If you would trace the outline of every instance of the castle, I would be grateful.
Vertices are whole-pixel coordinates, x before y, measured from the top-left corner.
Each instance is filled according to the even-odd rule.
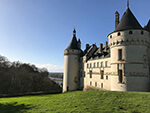
[[[150,91],[150,19],[146,27],[141,27],[141,26],[131,11],[127,3],[127,8],[120,21],[119,14],[116,10],[115,17],[115,30],[108,35],[108,42],[104,43],[106,45],[100,44],[98,48],[95,43],[91,45],[87,44],[85,50],[81,50],[81,41],[76,39],[76,32],[74,28],[72,39],[68,47],[64,51],[64,67],[63,88],[63,92],[78,90],[80,89],[87,90],[91,88],[114,91]]]

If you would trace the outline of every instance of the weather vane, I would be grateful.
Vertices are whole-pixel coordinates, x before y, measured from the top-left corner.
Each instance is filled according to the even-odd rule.
[[[129,8],[129,0],[127,0],[127,8]]]

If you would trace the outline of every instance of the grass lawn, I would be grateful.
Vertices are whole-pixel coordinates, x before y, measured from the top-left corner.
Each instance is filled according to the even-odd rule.
[[[146,92],[121,92],[101,91],[90,91],[86,92],[80,91],[74,91],[76,92],[71,92],[63,94],[53,94],[37,96],[28,96],[9,98],[0,98],[0,113],[56,113],[84,113],[110,113],[114,112],[119,113],[150,113],[150,92],[144,93]]]

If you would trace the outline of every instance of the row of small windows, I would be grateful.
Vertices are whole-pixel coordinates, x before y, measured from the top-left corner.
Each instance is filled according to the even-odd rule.
[[[90,81],[90,86],[92,86],[92,81]],[[95,87],[97,87],[97,82],[95,82]],[[103,83],[101,83],[101,88],[103,88]]]
[[[117,36],[120,36],[121,34],[122,33],[118,32]],[[133,31],[129,31],[129,34],[133,34]],[[141,31],[141,35],[145,34],[144,33],[144,31]],[[110,38],[112,38],[112,35],[110,35]]]
[[[104,79],[104,71],[102,70],[101,69],[100,76],[101,74],[100,79]],[[90,78],[92,78],[92,71],[90,71]],[[108,80],[108,76],[106,76],[106,80]]]
[[[119,83],[123,83],[123,71],[122,70],[118,70],[118,79]],[[104,79],[104,71],[102,69],[101,72],[100,79]],[[90,71],[90,78],[92,78],[92,71]],[[108,80],[108,76],[106,76],[106,80]],[[90,85],[92,85],[92,82],[90,80]],[[97,83],[95,83],[95,86],[97,86]],[[85,74],[84,72],[84,76],[85,78]]]
[[[92,64],[92,63],[87,64],[87,68],[91,68],[94,67],[92,68],[100,67],[104,67],[103,62],[96,62],[98,63],[93,63],[93,67]],[[108,61],[105,61],[105,67],[109,66],[108,65]],[[97,66],[96,67],[96,65],[97,65]]]

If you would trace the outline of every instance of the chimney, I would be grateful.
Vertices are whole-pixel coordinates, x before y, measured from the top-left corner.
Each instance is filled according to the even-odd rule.
[[[119,14],[117,10],[115,13],[115,29],[116,29],[119,23]]]
[[[100,42],[99,53],[102,53],[103,48],[103,44],[101,43]]]
[[[79,38],[78,41],[78,48],[81,49],[81,42]]]
[[[86,49],[89,48],[89,44],[86,44]]]
[[[105,53],[107,50],[108,44],[107,40],[105,43]]]

